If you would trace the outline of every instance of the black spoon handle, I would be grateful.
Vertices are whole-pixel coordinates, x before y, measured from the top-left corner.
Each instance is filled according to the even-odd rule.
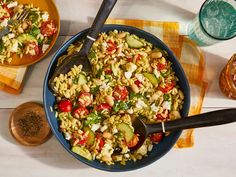
[[[82,49],[80,50],[83,51],[87,55],[94,41],[90,38],[96,39],[104,24],[110,13],[117,1],[118,0],[103,0],[103,1],[98,12],[90,29],[86,38]]]
[[[227,109],[215,111],[210,112],[196,115],[184,118],[171,121],[167,122],[164,123],[164,127],[165,131],[171,131],[187,129],[194,128],[202,127],[213,126],[224,124],[231,123],[236,121],[236,108],[231,108],[233,109]],[[163,128],[162,124],[148,124],[147,126],[148,130],[148,134],[154,133],[157,132],[163,132]]]

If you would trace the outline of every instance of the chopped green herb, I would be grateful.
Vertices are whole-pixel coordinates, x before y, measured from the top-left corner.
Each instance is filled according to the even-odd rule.
[[[78,77],[77,77],[72,80],[73,84],[78,84]]]
[[[94,96],[95,95],[98,93],[100,86],[96,86],[96,87],[91,88],[91,92]]]
[[[38,41],[38,45],[41,46],[43,45],[43,39],[40,38],[36,41]]]
[[[86,126],[99,123],[101,121],[102,117],[96,113],[89,113],[91,114],[87,115],[87,119],[84,123]]]
[[[129,99],[132,100],[134,98],[142,98],[143,97],[142,94],[139,93],[129,92]]]
[[[35,37],[37,37],[38,34],[40,34],[40,29],[36,27],[33,27],[29,32],[29,34]]]
[[[169,94],[165,94],[163,95],[164,101],[168,101],[170,99],[170,95]]]
[[[31,10],[29,13],[29,18],[30,20],[33,24],[37,22],[40,17],[40,15],[35,11]]]
[[[99,69],[96,74],[96,78],[100,78],[102,74],[102,71],[104,70],[100,69]]]
[[[128,110],[131,106],[129,102],[119,101],[117,103],[116,101],[114,108],[113,106],[113,111],[116,112],[118,112],[120,110]]]

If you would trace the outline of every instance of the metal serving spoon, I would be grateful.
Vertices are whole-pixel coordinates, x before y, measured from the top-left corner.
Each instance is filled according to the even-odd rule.
[[[181,130],[186,129],[203,127],[212,126],[230,123],[236,121],[236,108],[231,108],[233,109],[227,109],[209,112],[197,115],[186,117],[179,119],[171,121],[159,123],[157,124],[146,124],[139,118],[135,118],[132,123],[133,128],[134,126],[135,133],[139,134],[139,140],[137,145],[132,148],[130,148],[132,152],[133,151],[136,150],[143,144],[145,140],[148,136],[149,135],[153,133],[163,133],[171,131]]]
[[[99,10],[85,40],[85,41],[80,51],[76,53],[66,57],[61,64],[57,67],[49,81],[49,85],[52,90],[56,90],[54,88],[54,79],[60,74],[65,74],[75,65],[81,65],[83,66],[82,70],[88,73],[92,73],[92,67],[90,62],[88,58],[88,54],[92,45],[96,39],[102,28],[106,20],[117,1],[118,0],[103,0],[103,1]]]

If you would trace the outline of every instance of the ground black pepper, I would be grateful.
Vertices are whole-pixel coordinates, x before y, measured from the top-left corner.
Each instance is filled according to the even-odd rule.
[[[40,130],[43,126],[43,120],[42,115],[38,114],[35,112],[29,112],[24,115],[17,121],[17,126],[18,124],[21,133],[23,137],[36,136],[40,131]]]

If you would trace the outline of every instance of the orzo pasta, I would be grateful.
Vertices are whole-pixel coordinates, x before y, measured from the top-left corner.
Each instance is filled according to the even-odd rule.
[[[72,151],[90,160],[96,160],[111,165],[117,162],[124,164],[129,160],[138,160],[147,155],[152,150],[153,144],[160,142],[165,135],[160,133],[152,134],[138,150],[131,152],[130,148],[136,145],[139,140],[139,136],[132,127],[131,116],[136,118],[139,114],[145,117],[144,122],[153,123],[180,118],[180,111],[182,107],[184,96],[177,83],[178,79],[173,71],[166,52],[154,46],[145,40],[127,32],[114,30],[106,33],[101,33],[89,52],[89,58],[93,67],[93,75],[89,75],[82,70],[82,66],[74,66],[67,74],[56,77],[54,81],[57,100],[54,108],[58,116],[59,126],[65,137],[70,143]],[[68,49],[68,54],[59,58],[59,63],[68,55],[80,50],[82,45],[81,41],[71,45]]]

